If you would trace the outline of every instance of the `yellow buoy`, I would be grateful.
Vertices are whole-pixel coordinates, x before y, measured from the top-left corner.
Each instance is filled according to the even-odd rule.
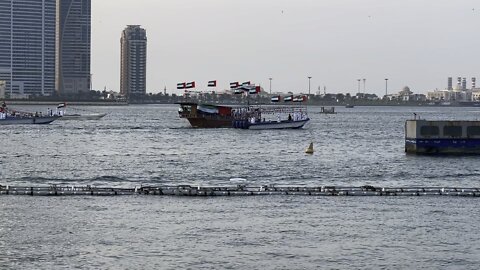
[[[313,142],[311,142],[309,146],[305,151],[305,153],[309,154],[313,154],[314,152],[313,146]]]

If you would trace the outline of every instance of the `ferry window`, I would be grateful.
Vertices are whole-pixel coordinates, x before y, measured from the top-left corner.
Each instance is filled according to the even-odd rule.
[[[439,127],[435,126],[422,126],[420,132],[421,135],[424,136],[438,136],[439,134]]]
[[[444,130],[444,136],[459,137],[463,136],[462,135],[462,130],[461,126],[445,126],[443,132]]]
[[[467,136],[480,136],[480,126],[468,126],[467,129]]]

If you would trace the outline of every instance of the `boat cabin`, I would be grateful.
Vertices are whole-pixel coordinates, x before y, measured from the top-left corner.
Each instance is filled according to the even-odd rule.
[[[405,152],[410,153],[423,153],[427,154],[434,153],[480,154],[480,121],[451,121],[443,120],[435,121],[419,120],[416,119],[412,120],[407,120],[405,124]]]

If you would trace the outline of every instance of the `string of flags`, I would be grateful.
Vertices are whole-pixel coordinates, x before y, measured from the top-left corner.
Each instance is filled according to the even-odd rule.
[[[195,88],[196,86],[195,80],[191,82],[185,82],[177,83],[177,89],[188,89]],[[208,87],[216,87],[217,83],[216,80],[213,80],[208,82]]]
[[[231,82],[230,84],[230,88],[233,89],[235,94],[239,94],[247,92],[250,94],[256,94],[260,92],[260,86],[256,86],[249,81],[247,81],[240,84],[239,82]],[[196,86],[195,81],[191,81],[193,82],[185,82],[177,83],[177,89],[188,89],[195,88]],[[208,81],[207,87],[216,87],[217,85],[217,81],[215,80],[210,80],[212,81]]]
[[[193,82],[190,82],[186,83],[188,82],[177,83],[177,89],[188,89],[195,88],[195,81],[191,81]]]
[[[298,96],[290,95],[284,96],[282,99],[282,97],[278,95],[279,96],[274,96],[271,98],[271,102],[279,102],[283,99],[284,102],[302,102],[307,101],[307,96],[303,95]]]
[[[260,86],[255,86],[257,85],[251,83],[251,81],[246,81],[242,83],[238,82],[230,82],[230,89],[233,90],[234,94],[245,94],[243,93],[252,94],[258,94],[261,90]],[[301,95],[297,96],[291,95],[283,96],[277,95],[272,97],[271,98],[271,102],[279,102],[283,100],[285,102],[304,102],[308,99],[306,95]],[[177,89],[190,89],[196,87],[195,81],[190,82],[185,82],[177,83]],[[209,87],[217,87],[217,80],[210,80],[207,85]],[[189,93],[193,91],[185,90],[185,93]]]
[[[256,94],[260,92],[261,90],[260,86],[256,86],[255,84],[251,84],[251,82],[250,81],[246,81],[241,84],[238,82],[231,82],[230,84],[230,88],[234,90],[234,94],[241,94],[245,93],[252,94]]]

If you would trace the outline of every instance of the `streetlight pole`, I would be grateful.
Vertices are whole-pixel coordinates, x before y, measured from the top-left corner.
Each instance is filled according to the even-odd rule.
[[[310,89],[311,83],[310,85],[311,79],[313,77],[309,76],[308,75],[309,85],[308,91],[309,89],[308,93],[310,97]]]
[[[366,93],[366,80],[364,77],[363,82],[363,93]]]
[[[270,88],[269,91],[271,95],[272,82],[272,79],[271,76],[269,79],[270,83]]]
[[[385,78],[385,96],[388,96],[388,78]]]
[[[358,83],[358,91],[356,92],[360,93],[360,83],[361,79],[357,79]]]

